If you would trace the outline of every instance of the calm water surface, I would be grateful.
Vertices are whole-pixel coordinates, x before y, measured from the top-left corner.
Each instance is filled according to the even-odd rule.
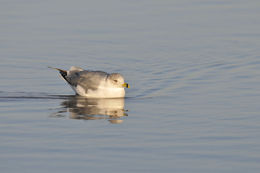
[[[260,154],[260,48],[260,4],[258,0],[242,1],[237,0],[221,1],[198,1],[194,0],[174,1],[170,0],[160,1],[151,0],[135,1],[103,1],[34,1],[2,0],[0,8],[0,168],[1,172],[124,172],[251,172],[259,172]],[[46,67],[51,66],[67,69],[73,65],[87,69],[121,73],[131,86],[125,99],[87,99],[75,96],[71,88],[60,79],[56,71],[51,70]]]

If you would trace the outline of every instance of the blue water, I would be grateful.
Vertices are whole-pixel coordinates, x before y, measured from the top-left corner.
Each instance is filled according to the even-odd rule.
[[[121,1],[117,0],[107,1],[34,1],[2,0],[0,8],[0,170],[7,173],[22,172],[173,172],[242,172],[259,173],[260,153],[260,111],[259,107],[260,97],[260,22],[260,4],[257,0],[245,1],[230,0],[226,1],[196,1],[192,0],[176,1],[169,0],[161,1],[150,0],[136,1]],[[72,90],[59,76],[56,71],[46,68],[52,66],[67,70],[73,65],[87,69],[121,73],[132,87],[126,90],[126,99],[87,99],[75,96]]]

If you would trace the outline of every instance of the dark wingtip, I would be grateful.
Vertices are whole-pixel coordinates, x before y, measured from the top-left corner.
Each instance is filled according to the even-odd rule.
[[[64,80],[67,75],[67,71],[61,69],[48,66],[48,68],[54,69],[59,71],[63,78],[64,78]]]

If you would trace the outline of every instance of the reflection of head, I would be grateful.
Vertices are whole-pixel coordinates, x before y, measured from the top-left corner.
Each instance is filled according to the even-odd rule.
[[[67,100],[61,103],[62,107],[67,109],[67,110],[70,114],[70,118],[75,119],[95,120],[98,119],[109,119],[111,123],[120,123],[123,121],[118,119],[123,116],[127,116],[124,109],[124,98],[110,99],[89,99],[77,96],[75,97],[71,97]]]

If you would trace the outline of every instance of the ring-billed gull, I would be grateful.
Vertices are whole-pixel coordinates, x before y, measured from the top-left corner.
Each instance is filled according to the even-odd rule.
[[[78,95],[87,97],[92,98],[121,98],[125,96],[125,89],[123,88],[131,88],[128,84],[124,82],[124,79],[122,75],[118,73],[113,73],[109,74],[105,72],[101,71],[91,71],[85,70],[79,67],[72,66],[68,71],[57,68],[49,67],[50,68],[58,70],[63,78],[72,88]]]

